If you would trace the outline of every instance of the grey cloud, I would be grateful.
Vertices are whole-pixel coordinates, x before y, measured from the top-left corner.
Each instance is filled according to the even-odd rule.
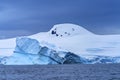
[[[119,10],[120,5],[120,1],[118,0],[75,0],[54,0],[50,1],[36,0],[4,0],[0,1],[0,30],[8,31],[19,30],[23,30],[27,32],[28,31],[32,34],[43,31],[48,31],[54,24],[61,23],[72,23],[80,25],[93,32],[99,34],[109,34],[116,33],[120,34],[120,32],[118,31],[116,31],[116,29],[120,29],[120,8]],[[113,30],[109,30],[110,27]],[[28,34],[30,33],[25,33],[25,35]],[[7,35],[6,33],[2,35]],[[19,35],[21,34],[20,32]]]

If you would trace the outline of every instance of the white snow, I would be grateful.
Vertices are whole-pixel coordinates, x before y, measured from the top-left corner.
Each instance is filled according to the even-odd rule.
[[[75,54],[83,56],[88,55],[92,55],[109,56],[120,56],[120,35],[98,35],[94,34],[80,26],[72,24],[68,24],[63,23],[65,24],[59,24],[54,26],[51,30],[47,32],[43,32],[29,36],[27,37],[38,40],[39,42],[42,46],[46,46],[52,49],[54,49],[58,51],[61,50],[69,51],[75,53]],[[13,39],[0,40],[0,55],[3,56],[9,56],[13,54],[14,49],[16,45],[16,38],[11,38]],[[56,31],[55,33],[57,34],[51,34],[53,29],[54,30]],[[55,35],[58,34],[57,36]]]
[[[16,38],[14,38],[10,39],[0,40],[0,56],[8,56],[12,55],[16,45]]]
[[[53,30],[57,35],[58,33],[58,37],[65,37],[69,36],[70,38],[70,36],[83,35],[89,35],[93,34],[82,27],[79,26],[74,24],[70,24],[66,23],[67,24],[58,24],[53,26],[53,28],[48,32],[51,34]]]

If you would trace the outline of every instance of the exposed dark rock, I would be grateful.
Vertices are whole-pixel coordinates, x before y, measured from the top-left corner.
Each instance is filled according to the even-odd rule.
[[[75,31],[74,27],[73,29],[72,27],[72,31]]]
[[[57,33],[56,36],[59,36]]]
[[[56,31],[52,30],[51,34],[56,34]]]
[[[67,32],[64,33],[67,34]]]
[[[70,35],[70,33],[67,34]]]

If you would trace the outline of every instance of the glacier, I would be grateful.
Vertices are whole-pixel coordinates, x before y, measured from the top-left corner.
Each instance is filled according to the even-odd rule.
[[[80,64],[87,64],[106,63],[120,63],[120,52],[119,54],[120,46],[120,35],[98,35],[91,32],[78,25],[67,23],[63,23],[65,24],[58,24],[54,26],[51,30],[47,32],[43,32],[36,34],[33,35],[20,37],[2,40],[0,40],[0,63],[6,65],[24,65],[29,64],[27,65],[40,64],[75,64],[73,63]]]

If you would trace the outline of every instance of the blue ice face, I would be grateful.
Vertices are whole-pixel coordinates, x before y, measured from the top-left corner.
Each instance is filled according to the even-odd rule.
[[[15,52],[21,53],[25,53],[26,55],[26,53],[31,54],[38,54],[41,48],[41,46],[40,46],[38,41],[34,39],[26,38],[17,38],[16,41],[16,47]]]

